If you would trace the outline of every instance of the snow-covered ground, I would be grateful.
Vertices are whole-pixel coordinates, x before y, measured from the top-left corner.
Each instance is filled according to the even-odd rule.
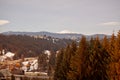
[[[24,72],[28,71],[37,70],[38,68],[38,60],[36,59],[32,60],[22,62],[22,70],[26,71]]]
[[[39,76],[37,75],[41,76],[39,75],[43,76],[47,76],[47,73],[45,72],[25,72],[25,75],[34,76]]]
[[[46,50],[45,49],[44,54],[47,54],[48,58],[49,58],[49,57],[51,54],[52,53],[48,50]]]

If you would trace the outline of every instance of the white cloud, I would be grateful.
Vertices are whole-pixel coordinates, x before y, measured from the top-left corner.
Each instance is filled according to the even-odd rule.
[[[0,20],[0,25],[4,25],[10,23],[10,21],[6,20]]]
[[[120,22],[104,22],[106,23],[102,23],[99,25],[108,26],[120,26]]]
[[[56,32],[62,34],[69,33],[77,33],[79,32],[75,32],[67,30],[63,30],[59,32]]]

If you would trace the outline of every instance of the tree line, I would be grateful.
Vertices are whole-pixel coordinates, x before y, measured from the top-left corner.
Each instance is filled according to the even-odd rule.
[[[54,80],[120,80],[120,30],[117,35],[116,37],[113,33],[109,39],[105,36],[103,40],[100,40],[99,37],[93,38],[92,37],[90,41],[88,41],[87,42],[86,37],[83,36],[79,43],[79,45],[75,45],[77,44],[74,42],[70,45],[69,45],[65,48],[60,50],[60,51],[57,55],[56,68],[55,66]]]

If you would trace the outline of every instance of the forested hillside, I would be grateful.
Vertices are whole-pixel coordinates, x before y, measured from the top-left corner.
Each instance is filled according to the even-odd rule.
[[[69,44],[65,49],[61,49],[57,57],[56,67],[55,69],[54,80],[120,80],[120,30],[116,36],[113,34],[110,39],[107,39],[106,35],[103,40],[99,40],[99,37],[93,38],[92,37],[90,41],[88,41],[87,42],[86,37],[83,36],[81,40],[80,41],[79,46],[75,46],[77,45],[73,42],[70,46]]]
[[[64,48],[67,44],[71,43],[71,40],[65,39],[60,39],[44,36],[46,37],[39,38],[41,37],[36,37],[32,36],[32,37],[24,35],[4,35],[0,34],[0,52],[2,52],[2,50],[5,50],[5,52],[10,51],[15,53],[15,58],[17,59],[24,55],[24,57],[32,57],[37,56],[45,50],[57,51],[58,50],[61,48]]]

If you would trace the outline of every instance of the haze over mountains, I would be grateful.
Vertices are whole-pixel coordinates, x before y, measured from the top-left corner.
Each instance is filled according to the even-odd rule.
[[[78,33],[55,33],[43,31],[39,32],[14,32],[10,31],[8,32],[4,32],[1,34],[8,35],[22,35],[35,36],[50,36],[51,37],[63,39],[63,38],[68,39],[79,39],[83,36],[86,36],[87,39],[90,39],[91,37],[95,38],[97,36],[101,39],[105,37],[103,36],[107,36],[109,39],[110,35],[100,34],[86,35]]]

